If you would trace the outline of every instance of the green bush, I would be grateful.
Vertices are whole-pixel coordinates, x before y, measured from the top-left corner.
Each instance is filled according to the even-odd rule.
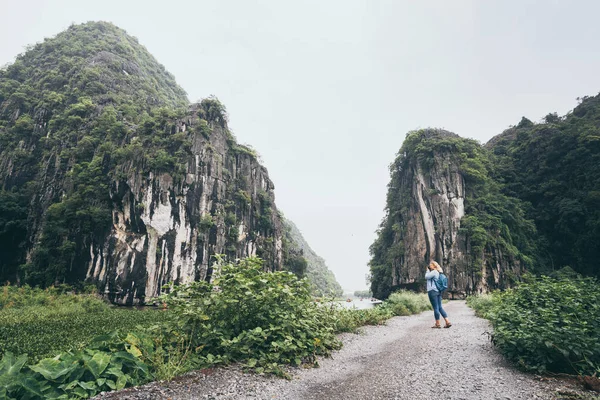
[[[487,318],[487,314],[491,309],[494,304],[494,294],[482,294],[480,295],[475,295],[467,297],[467,305],[471,307],[475,312],[476,315],[483,318]]]
[[[402,290],[392,294],[383,305],[377,306],[375,308],[358,310],[352,309],[338,309],[336,313],[335,328],[335,332],[355,332],[359,327],[367,325],[379,325],[383,324],[390,318],[394,316],[406,316],[432,309],[425,294]]]
[[[400,316],[414,314],[433,309],[432,308],[426,294],[420,293],[416,293],[404,290],[400,290],[391,294],[384,304],[392,310],[394,315]]]
[[[547,371],[586,374],[600,373],[600,295],[597,289],[598,281],[592,278],[574,278],[526,277],[525,281],[521,283],[514,289],[493,295],[490,307],[489,299],[469,302],[482,310],[486,310],[483,315],[489,318],[494,328],[492,342],[510,359],[515,361],[525,369],[541,372]]]
[[[341,344],[334,335],[334,322],[335,314],[330,308],[321,306],[313,301],[307,280],[299,279],[291,272],[264,272],[261,259],[249,258],[240,261],[236,264],[215,265],[215,277],[211,283],[199,282],[174,288],[172,292],[162,299],[177,319],[184,332],[188,335],[198,358],[207,363],[239,361],[259,372],[282,374],[279,364],[299,365],[303,363],[316,364],[316,355],[327,355],[331,349],[339,348]]]

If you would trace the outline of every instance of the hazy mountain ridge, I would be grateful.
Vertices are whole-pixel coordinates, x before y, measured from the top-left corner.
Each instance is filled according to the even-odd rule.
[[[305,274],[312,286],[315,294],[321,296],[339,296],[343,295],[343,289],[337,281],[332,271],[328,268],[324,259],[316,254],[304,238],[301,232],[293,222],[284,218],[283,222],[285,231],[292,241],[301,251],[301,255],[306,259],[307,263]]]

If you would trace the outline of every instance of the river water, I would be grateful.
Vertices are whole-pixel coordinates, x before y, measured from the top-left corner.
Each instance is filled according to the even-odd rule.
[[[347,301],[342,301],[336,302],[346,308],[365,309],[367,309],[372,308],[381,303],[380,301],[373,302],[369,299],[363,299],[362,301],[359,299],[351,299],[353,300],[349,302]]]

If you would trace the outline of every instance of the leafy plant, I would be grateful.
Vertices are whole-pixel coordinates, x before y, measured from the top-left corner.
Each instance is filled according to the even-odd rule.
[[[258,372],[269,372],[283,375],[280,364],[299,365],[303,363],[314,364],[318,354],[324,355],[341,345],[334,335],[333,314],[326,312],[312,299],[307,281],[299,279],[290,272],[264,272],[261,259],[247,258],[236,264],[219,264],[215,267],[216,275],[211,283],[199,282],[177,287],[162,299],[176,317],[183,330],[189,337],[198,357],[206,363],[240,361]]]
[[[426,295],[422,293],[416,293],[405,290],[401,290],[391,294],[386,301],[385,306],[391,309],[394,315],[401,316],[419,313],[428,310],[432,310],[431,305]]]
[[[496,293],[490,297],[469,300],[469,304],[490,320],[494,328],[491,341],[510,359],[515,361],[525,369],[541,372],[547,371],[591,374],[600,372],[600,292],[593,290],[599,283],[593,278],[546,277],[536,278],[529,276],[515,288],[501,293]]]

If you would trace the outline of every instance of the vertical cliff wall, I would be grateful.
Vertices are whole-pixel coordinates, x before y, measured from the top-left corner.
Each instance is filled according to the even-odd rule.
[[[523,271],[523,255],[510,236],[510,229],[519,230],[532,228],[521,220],[523,213],[517,201],[502,196],[489,175],[486,151],[476,142],[464,139],[448,131],[428,129],[409,133],[394,163],[390,166],[391,181],[388,187],[386,214],[379,230],[377,240],[371,247],[372,290],[376,297],[386,297],[392,291],[400,288],[423,289],[426,267],[431,259],[438,261],[449,274],[449,294],[460,297],[468,293],[481,292],[510,285],[512,279]],[[511,212],[515,213],[516,222],[511,219]]]
[[[216,98],[208,98],[192,106],[174,79],[137,40],[112,24],[93,22],[74,26],[54,37],[31,47],[0,73],[0,280],[38,285],[93,283],[114,302],[126,304],[142,303],[158,295],[163,285],[211,278],[212,255],[223,254],[232,259],[255,255],[263,257],[267,270],[283,269],[282,222],[274,202],[274,185],[252,149],[238,144],[228,128],[226,109]]]
[[[90,257],[86,273],[86,280],[96,282],[112,301],[131,304],[159,295],[162,286],[168,283],[186,283],[196,280],[209,280],[212,273],[211,266],[214,254],[224,254],[233,259],[251,256],[259,256],[265,259],[270,270],[282,269],[282,226],[274,201],[273,186],[266,171],[249,149],[245,149],[231,142],[226,129],[218,127],[210,131],[208,139],[196,132],[189,135],[192,142],[191,155],[186,162],[184,176],[176,180],[168,173],[139,173],[134,170],[135,161],[119,168],[126,178],[112,183],[110,194],[113,206],[112,213],[113,224],[108,236],[99,243],[90,245]],[[199,120],[193,112],[188,118],[178,122],[173,133],[194,131]]]

